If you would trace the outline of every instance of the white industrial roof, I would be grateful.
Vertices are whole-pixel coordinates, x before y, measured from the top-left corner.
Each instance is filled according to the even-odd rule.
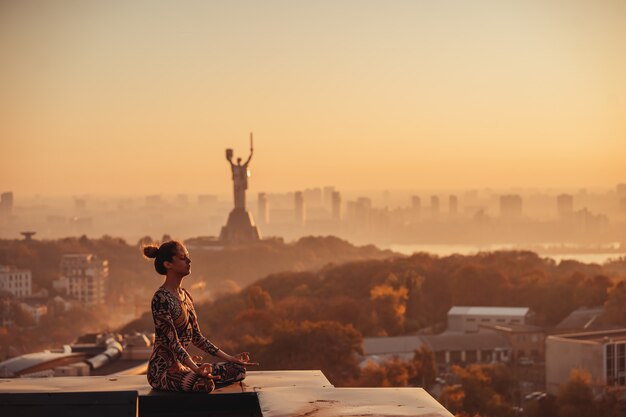
[[[374,355],[406,353],[411,353],[411,354],[423,344],[422,339],[418,336],[398,336],[394,337],[367,337],[363,339],[363,351],[365,356]]]
[[[483,316],[523,316],[527,315],[529,311],[529,307],[494,307],[472,306],[454,306],[449,310],[448,315],[460,315]]]

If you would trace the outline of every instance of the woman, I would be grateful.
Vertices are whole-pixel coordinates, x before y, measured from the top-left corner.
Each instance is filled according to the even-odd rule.
[[[192,298],[186,290],[181,287],[182,278],[189,274],[191,261],[185,248],[181,243],[174,241],[164,242],[160,247],[148,246],[143,249],[144,255],[149,258],[153,258],[156,271],[165,277],[164,283],[156,292],[152,300],[152,313],[155,325],[155,339],[153,352],[150,359],[147,377],[150,384],[153,388],[161,390],[195,392],[210,392],[218,388],[243,380],[246,373],[245,366],[253,366],[258,364],[250,362],[248,352],[232,356],[220,350],[201,334]],[[214,364],[204,363],[199,365],[185,350],[191,343],[210,354],[226,361]]]

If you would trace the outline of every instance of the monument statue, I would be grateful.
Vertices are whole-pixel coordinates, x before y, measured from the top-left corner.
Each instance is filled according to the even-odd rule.
[[[226,149],[226,158],[231,166],[234,189],[234,199],[235,209],[245,209],[245,192],[248,187],[248,178],[250,175],[248,168],[248,166],[253,155],[253,137],[251,132],[250,137],[250,154],[244,165],[241,164],[242,158],[237,158],[237,164],[232,163],[233,153],[233,149]]]
[[[226,149],[226,158],[231,166],[234,195],[234,207],[229,215],[227,223],[222,229],[220,235],[220,240],[229,243],[241,243],[258,241],[261,237],[258,229],[255,225],[251,213],[247,212],[246,205],[245,194],[248,187],[248,181],[249,173],[248,166],[252,158],[253,152],[253,136],[250,132],[250,154],[247,160],[242,165],[242,158],[237,158],[237,164],[233,163],[233,149]]]

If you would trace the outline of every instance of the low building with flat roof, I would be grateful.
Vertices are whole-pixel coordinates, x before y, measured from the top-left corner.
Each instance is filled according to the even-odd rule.
[[[537,326],[521,324],[510,324],[506,325],[480,325],[481,331],[485,330],[500,333],[506,336],[511,347],[513,360],[518,361],[526,359],[531,359],[535,361],[543,361],[545,357],[545,332],[543,328]]]
[[[407,361],[413,359],[415,350],[425,347],[433,352],[438,367],[442,370],[447,370],[454,364],[509,362],[512,356],[511,346],[506,335],[493,331],[481,333],[444,332],[436,335],[422,335],[387,337],[363,338],[363,344],[364,362],[370,360],[378,363],[395,357]]]
[[[497,307],[475,306],[453,306],[448,313],[448,331],[467,332],[475,332],[479,331],[479,325],[503,325],[526,324],[531,324],[533,314],[528,307]]]
[[[626,388],[626,329],[552,335],[546,338],[546,388],[549,393],[556,394],[560,386],[568,380],[573,369],[580,369],[588,372],[591,376],[593,388],[600,390],[607,386],[619,388]]]

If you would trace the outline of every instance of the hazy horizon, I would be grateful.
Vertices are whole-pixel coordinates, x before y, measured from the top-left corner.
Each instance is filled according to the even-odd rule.
[[[248,132],[255,133],[255,153],[251,163],[250,192],[292,190],[329,184],[341,189],[396,189],[540,187],[611,187],[626,179],[623,157],[626,153],[626,57],[624,50],[626,3],[619,1],[483,2],[398,1],[390,4],[376,1],[317,2],[279,1],[264,4],[245,1],[172,3],[139,1],[135,2],[4,2],[0,7],[0,89],[0,189],[21,194],[87,194],[228,193],[232,185],[224,148],[234,148],[235,157],[248,157]]]

